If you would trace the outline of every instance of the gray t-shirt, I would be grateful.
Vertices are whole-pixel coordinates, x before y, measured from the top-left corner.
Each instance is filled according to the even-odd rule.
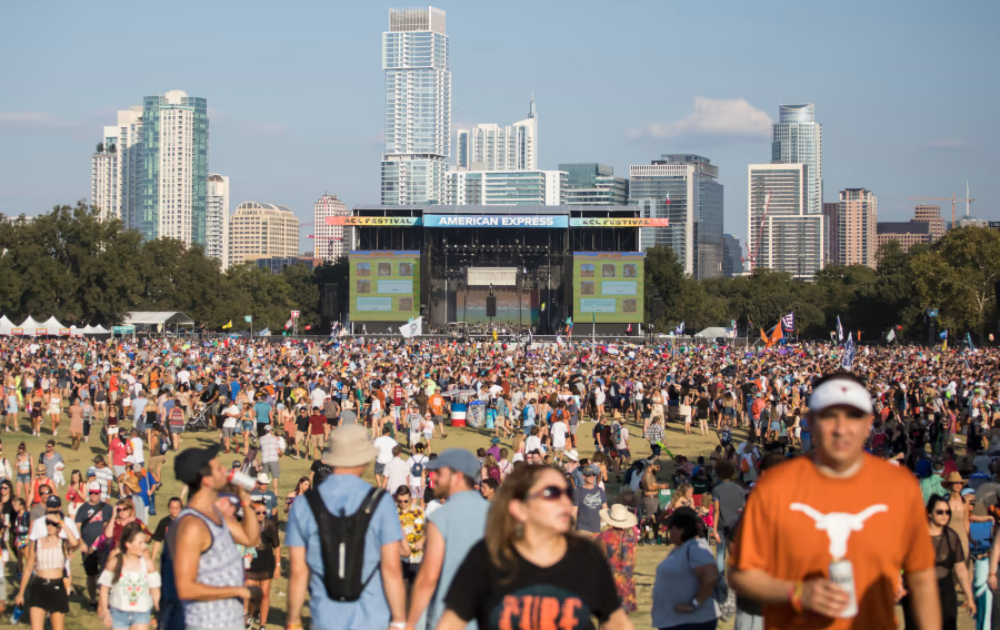
[[[738,519],[739,515],[745,504],[745,491],[738,485],[730,481],[726,481],[716,486],[712,491],[713,500],[719,502],[719,528],[720,532],[725,533],[727,527],[735,525]]]
[[[715,559],[706,540],[699,537],[684,542],[673,550],[656,568],[651,615],[653,628],[664,628],[689,624],[693,626],[710,622],[718,617],[718,606],[711,596],[693,613],[678,613],[675,609],[676,604],[690,603],[699,590],[699,583],[694,573],[695,568],[715,563]]]
[[[604,490],[598,487],[588,489],[583,487],[576,489],[575,504],[578,509],[577,518],[577,526],[580,531],[596,533],[600,532],[601,525],[599,513],[606,501],[606,495]]]
[[[356,421],[357,415],[354,409],[342,409],[340,414],[340,418],[341,424],[345,425],[354,424]]]
[[[53,455],[50,459],[44,452],[39,456],[39,462],[44,464],[47,469],[47,476],[50,480],[54,479],[56,473],[55,466],[59,463],[65,463],[60,453],[53,451]]]

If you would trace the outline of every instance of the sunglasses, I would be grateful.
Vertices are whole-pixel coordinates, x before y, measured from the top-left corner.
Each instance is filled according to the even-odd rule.
[[[39,495],[40,494],[42,496],[47,496],[52,494],[51,492],[47,491],[40,491]]]
[[[529,499],[535,499],[540,498],[549,501],[557,501],[565,496],[568,500],[573,501],[573,491],[571,487],[552,486],[548,486],[538,491],[530,494],[526,497]]]
[[[262,511],[255,511],[255,513],[259,516],[265,516],[266,514],[266,512]]]
[[[949,510],[935,510],[934,513],[936,515],[951,515],[951,511]]]

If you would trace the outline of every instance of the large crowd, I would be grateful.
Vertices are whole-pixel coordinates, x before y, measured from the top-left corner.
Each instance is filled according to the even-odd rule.
[[[71,596],[108,628],[142,630],[148,627],[229,630],[276,623],[333,630],[371,628],[512,629],[631,628],[637,602],[635,573],[639,546],[669,544],[673,549],[655,570],[651,627],[702,630],[734,616],[736,628],[855,627],[894,628],[897,603],[909,628],[956,627],[960,599],[981,628],[989,626],[1000,548],[993,545],[993,521],[1000,516],[1000,388],[997,351],[898,346],[859,348],[847,372],[842,346],[804,343],[766,350],[743,347],[571,343],[519,345],[493,341],[339,338],[323,343],[155,337],[132,340],[0,338],[4,443],[0,445],[0,507],[4,564],[0,595],[13,619],[63,630]],[[706,436],[704,452],[683,452],[670,442],[682,433]],[[271,610],[273,580],[288,576],[286,609]],[[448,446],[471,428],[481,445],[473,450]],[[309,461],[307,475],[282,474],[290,458]],[[184,484],[176,496],[162,496],[166,482]],[[88,465],[69,470],[82,448]],[[83,576],[70,560],[80,554]]]

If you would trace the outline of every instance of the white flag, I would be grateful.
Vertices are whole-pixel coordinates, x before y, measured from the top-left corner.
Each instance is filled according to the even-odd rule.
[[[888,334],[887,337],[887,341],[892,342],[895,338],[895,329],[891,329]]]
[[[401,335],[405,338],[422,335],[422,315],[409,323],[399,328]]]

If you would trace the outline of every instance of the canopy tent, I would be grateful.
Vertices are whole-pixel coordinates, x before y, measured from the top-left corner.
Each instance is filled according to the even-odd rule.
[[[59,334],[60,330],[66,328],[52,316],[47,320],[39,326],[48,330],[50,332],[47,334]]]
[[[105,328],[101,324],[96,326],[90,327],[90,332],[85,334],[92,334],[96,335],[101,334],[108,334],[112,332]]]
[[[717,338],[721,337],[726,338],[731,337],[731,332],[735,329],[728,327],[710,327],[699,332],[694,336],[698,337],[711,338]]]
[[[139,327],[151,328],[155,330],[170,328],[176,329],[182,327],[194,328],[194,320],[182,312],[168,312],[154,311],[152,312],[134,312],[129,314],[125,319],[123,324]]]
[[[11,334],[11,330],[14,328],[14,324],[5,316],[1,316],[0,319],[0,335],[8,336]]]

